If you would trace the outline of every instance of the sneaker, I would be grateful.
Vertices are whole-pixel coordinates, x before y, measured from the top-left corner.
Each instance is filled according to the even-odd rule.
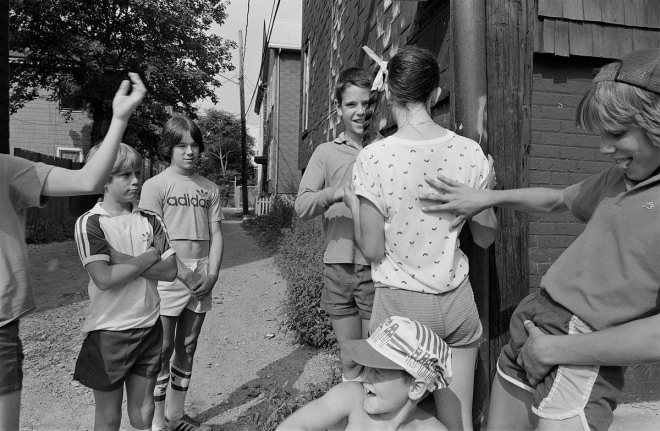
[[[178,421],[170,420],[165,416],[165,421],[168,430],[173,431],[212,431],[212,428],[210,426],[202,424],[189,416],[184,414]]]

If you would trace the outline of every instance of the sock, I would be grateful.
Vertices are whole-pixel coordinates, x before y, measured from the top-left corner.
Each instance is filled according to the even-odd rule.
[[[167,393],[166,397],[168,401],[166,408],[166,417],[171,421],[179,420],[184,414],[184,405],[187,392],[190,383],[191,371],[184,371],[172,366],[170,384],[167,389]]]
[[[155,403],[154,414],[152,424],[153,431],[166,429],[166,425],[164,420],[164,416],[166,393],[170,378],[169,374],[158,377],[154,391],[154,405]]]
[[[147,431],[151,430],[151,428],[147,428],[143,429],[139,428],[135,428],[129,421],[128,427],[127,425],[126,431]]]

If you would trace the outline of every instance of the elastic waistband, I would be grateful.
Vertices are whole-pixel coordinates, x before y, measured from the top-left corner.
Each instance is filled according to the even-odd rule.
[[[545,288],[539,288],[537,293],[539,300],[539,302],[543,305],[549,310],[555,313],[565,320],[570,320],[575,314],[562,305],[556,302],[548,293]]]

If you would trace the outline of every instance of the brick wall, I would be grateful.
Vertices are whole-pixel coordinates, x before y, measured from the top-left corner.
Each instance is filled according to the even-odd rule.
[[[611,161],[598,153],[598,136],[576,128],[575,123],[576,108],[583,95],[590,86],[594,68],[600,67],[604,62],[570,59],[562,61],[555,57],[550,57],[537,55],[534,61],[531,144],[529,148],[529,169],[530,187],[545,187],[562,188],[580,181],[593,174],[602,171],[611,165]],[[541,278],[556,259],[584,229],[584,225],[576,221],[569,213],[555,215],[529,214],[529,245],[530,287],[539,287]]]
[[[279,64],[278,137],[279,154],[278,163],[278,176],[277,193],[297,193],[301,176],[298,167],[299,131],[300,83],[300,73],[301,67],[299,51],[280,51]]]
[[[10,153],[9,142],[9,46],[9,0],[0,0],[0,153]]]
[[[90,137],[92,121],[86,113],[78,112],[72,112],[68,118],[61,113],[57,102],[51,102],[44,99],[39,99],[28,103],[10,118],[11,149],[20,148],[53,156],[57,156],[57,147],[76,148],[82,148],[85,155],[90,147]]]

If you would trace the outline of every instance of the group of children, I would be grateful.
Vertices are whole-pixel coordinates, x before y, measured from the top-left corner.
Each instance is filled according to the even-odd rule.
[[[578,108],[577,125],[601,134],[600,152],[611,157],[616,166],[563,190],[544,188],[494,191],[493,167],[477,143],[436,125],[429,112],[440,96],[438,60],[428,50],[405,46],[387,64],[383,88],[373,88],[371,73],[355,67],[340,74],[334,99],[345,130],[336,140],[318,146],[303,176],[295,208],[300,218],[322,216],[326,243],[322,308],[329,314],[339,345],[344,382],[287,418],[278,429],[351,429],[472,430],[472,396],[475,364],[482,331],[468,276],[469,264],[457,236],[466,220],[476,244],[486,248],[494,241],[496,226],[493,206],[548,213],[570,210],[587,228],[548,270],[539,290],[522,301],[511,318],[511,339],[499,357],[487,422],[490,430],[535,429],[608,429],[623,385],[623,365],[660,359],[658,313],[660,231],[654,228],[660,201],[660,50],[638,51],[602,68]],[[113,120],[103,143],[93,148],[83,169],[72,171],[1,155],[0,222],[2,237],[0,327],[0,430],[18,430],[23,353],[18,331],[19,319],[36,307],[29,287],[25,237],[25,208],[46,204],[45,197],[103,191],[103,200],[78,219],[74,232],[80,258],[90,276],[88,291],[91,301],[83,329],[85,336],[73,377],[95,391],[95,430],[119,430],[124,388],[131,429],[205,429],[183,413],[197,343],[223,256],[219,187],[194,173],[194,166],[204,146],[200,129],[186,117],[174,117],[165,125],[159,150],[171,166],[140,187],[141,158],[135,150],[120,142],[129,117],[147,92],[139,77],[132,73],[113,99]],[[396,126],[395,134],[371,143],[365,138],[375,93],[382,90]],[[420,409],[418,403],[432,392],[435,416]]]

